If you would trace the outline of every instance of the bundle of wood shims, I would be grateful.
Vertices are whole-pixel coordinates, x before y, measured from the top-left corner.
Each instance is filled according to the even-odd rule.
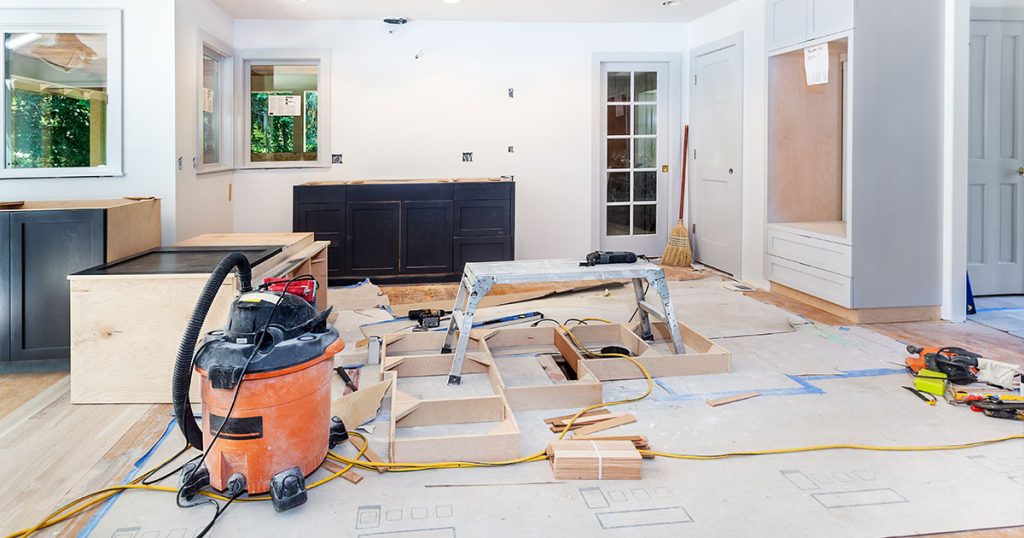
[[[552,442],[547,449],[555,480],[638,480],[642,478],[642,457],[632,442],[627,440],[562,440]]]
[[[634,435],[630,436],[586,436],[574,435],[572,439],[579,441],[587,440],[596,441],[631,441],[636,449],[642,451],[650,451],[649,439],[645,436]],[[641,454],[644,459],[654,459],[654,454]]]

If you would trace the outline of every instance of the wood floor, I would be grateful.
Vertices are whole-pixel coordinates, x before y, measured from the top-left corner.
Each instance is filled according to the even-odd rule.
[[[0,500],[0,535],[34,523],[56,507],[84,493],[121,482],[133,469],[134,465],[163,434],[170,417],[170,405],[110,405],[70,406],[67,373],[0,375],[0,470],[0,481],[8,491]],[[867,325],[871,329],[907,343],[955,345],[969,348],[991,358],[1022,364],[1024,340],[976,323],[921,322]],[[456,287],[451,284],[390,287],[384,288],[393,304],[453,299]],[[816,322],[831,325],[849,325],[846,320],[780,295],[756,290],[747,295],[804,316]],[[1024,526],[1010,529],[992,529],[943,534],[930,536],[999,538],[1024,535]],[[85,526],[93,512],[89,512],[47,531],[49,535],[74,536]],[[687,270],[671,269],[667,275],[674,280],[688,280],[708,276]],[[542,284],[526,288],[510,287],[494,293],[516,293],[545,289]]]

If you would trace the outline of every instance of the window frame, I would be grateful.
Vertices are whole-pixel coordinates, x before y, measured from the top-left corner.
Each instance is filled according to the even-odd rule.
[[[207,32],[200,30],[197,37],[196,108],[196,175],[202,175],[233,170],[235,152],[233,147],[234,135],[234,124],[232,116],[234,109],[234,76],[235,53],[232,47]],[[204,73],[204,57],[208,49],[217,56],[220,63],[220,84],[216,89],[220,94],[219,162],[208,164],[202,162],[204,135],[203,127]]]
[[[240,90],[241,98],[236,100],[237,104],[239,142],[236,146],[238,151],[235,157],[236,169],[273,169],[330,168],[332,164],[330,151],[331,85],[331,49],[253,49],[241,51],[236,55],[236,87]],[[317,159],[313,161],[295,161],[251,162],[251,81],[248,68],[254,63],[258,65],[263,64],[288,65],[308,65],[315,64],[317,68],[317,130]]]
[[[7,168],[8,140],[8,110],[10,98],[6,82],[7,72],[6,53],[0,54],[0,103],[4,103],[0,125],[0,179],[91,177],[123,177],[123,60],[122,11],[117,9],[82,10],[76,9],[0,9],[0,41],[5,41],[7,33],[104,33],[107,37],[107,60],[106,153],[106,165],[91,167],[42,168]]]

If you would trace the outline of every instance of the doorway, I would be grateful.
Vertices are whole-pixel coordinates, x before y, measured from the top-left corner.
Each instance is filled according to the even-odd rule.
[[[671,129],[674,124],[669,115],[669,62],[602,62],[600,74],[601,86],[599,102],[600,133],[599,166],[599,242],[601,250],[622,250],[650,256],[659,256],[666,244],[670,201],[668,181]]]
[[[1024,294],[1024,21],[972,20],[970,34],[969,117],[967,263],[974,295]]]
[[[742,121],[743,97],[742,36],[737,35],[695,49],[691,52],[690,101],[690,150],[687,155],[690,165],[688,202],[690,211],[690,234],[695,261],[738,276],[741,268],[742,152],[743,125]]]

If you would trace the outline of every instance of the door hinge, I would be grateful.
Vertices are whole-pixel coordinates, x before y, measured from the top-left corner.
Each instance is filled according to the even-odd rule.
[[[696,160],[697,160],[697,155],[696,148],[694,148],[693,151],[693,159]]]
[[[695,74],[693,79],[694,81],[694,85],[697,85],[698,78],[696,74]]]
[[[692,225],[691,223],[692,232],[691,230],[691,235],[696,235],[696,224],[694,223]]]

